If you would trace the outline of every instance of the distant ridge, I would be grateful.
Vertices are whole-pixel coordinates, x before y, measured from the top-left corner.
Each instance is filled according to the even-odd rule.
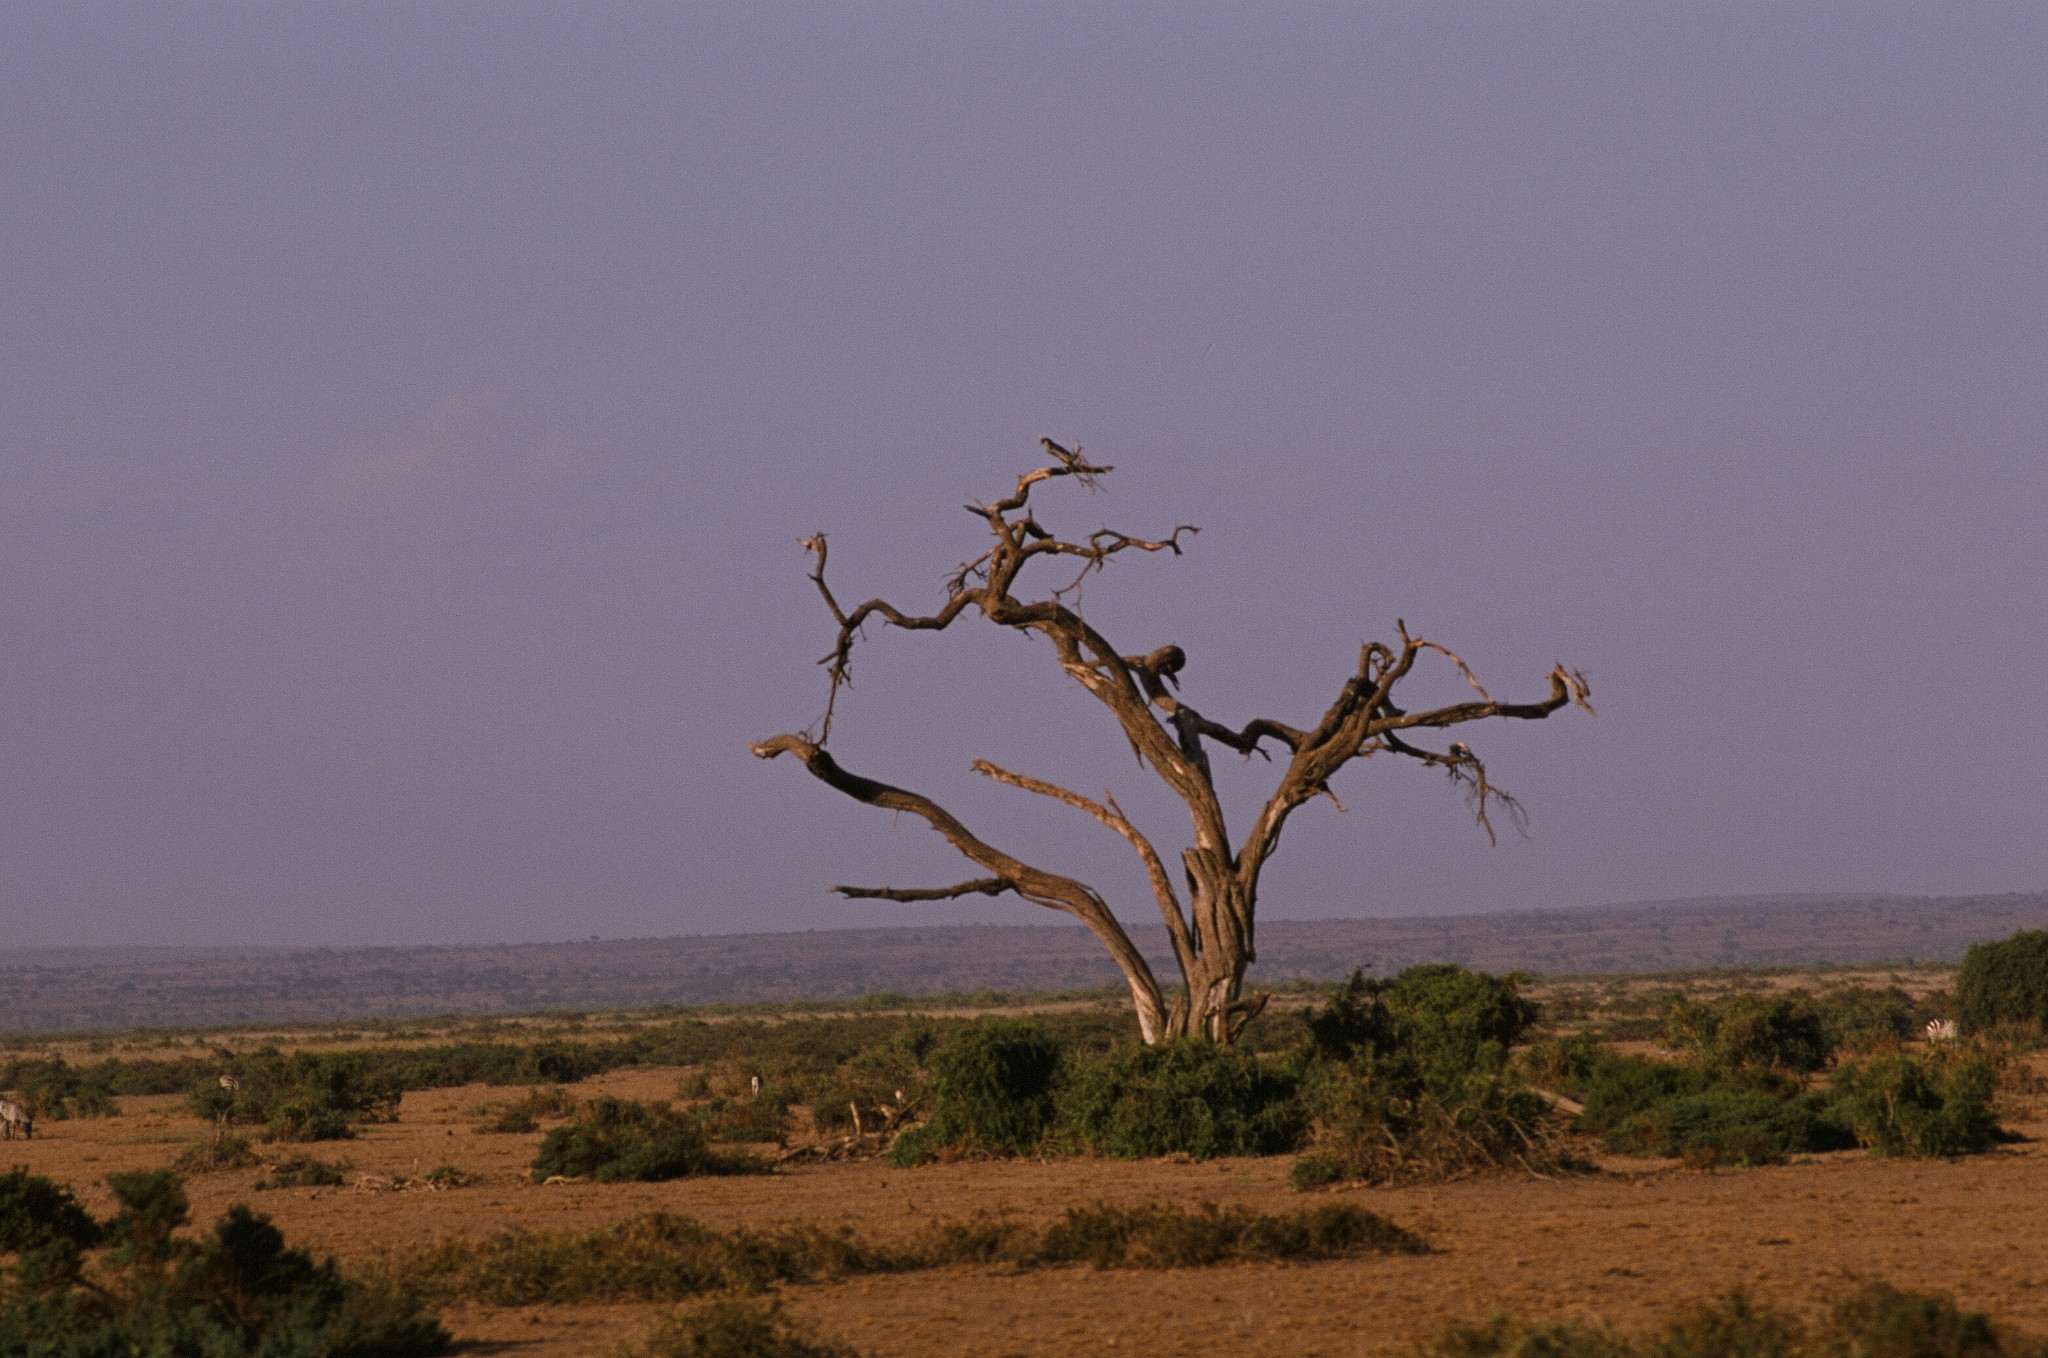
[[[333,949],[253,948],[71,948],[0,951],[0,1033],[212,1024],[855,997],[883,990],[911,994],[1078,989],[1116,984],[1118,976],[1085,929],[1040,926],[963,926],[485,946]],[[1958,897],[1784,895],[1686,900],[1570,910],[1363,920],[1267,921],[1260,926],[1254,983],[1338,978],[1361,966],[1382,976],[1418,962],[1447,961],[1492,971],[1520,969],[1546,974],[1957,959],[1971,943],[2048,925],[2048,893]],[[1136,939],[1165,975],[1172,970],[1162,930],[1136,931]]]

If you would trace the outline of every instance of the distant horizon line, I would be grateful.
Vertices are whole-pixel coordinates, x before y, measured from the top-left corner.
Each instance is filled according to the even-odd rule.
[[[1080,923],[1064,920],[1023,919],[998,923],[934,923],[926,925],[854,925],[824,928],[763,929],[707,933],[679,933],[434,943],[146,943],[45,944],[0,949],[0,969],[7,969],[13,960],[52,955],[205,953],[210,954],[307,954],[452,951],[633,944],[678,940],[750,939],[783,935],[901,933],[926,933],[942,930],[997,930],[1084,929]],[[1932,904],[2048,896],[2048,887],[2034,890],[1930,893],[1817,891],[1752,893],[1646,899],[1592,905],[1524,907],[1510,910],[1458,910],[1398,915],[1348,915],[1292,916],[1262,919],[1261,925],[1352,923],[1392,923],[1439,919],[1512,918],[1540,915],[1592,914],[1705,906],[1884,902]],[[1162,931],[1156,922],[1125,920],[1126,927],[1139,934]]]

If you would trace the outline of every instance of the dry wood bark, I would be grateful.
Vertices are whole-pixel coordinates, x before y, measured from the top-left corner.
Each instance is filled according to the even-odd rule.
[[[1549,673],[1549,694],[1531,704],[1496,701],[1454,653],[1397,625],[1399,645],[1362,644],[1356,668],[1314,726],[1298,727],[1259,717],[1234,730],[1203,715],[1176,695],[1186,653],[1170,644],[1144,654],[1123,654],[1064,601],[1083,580],[1125,551],[1181,553],[1186,524],[1155,540],[1103,530],[1075,542],[1062,539],[1038,524],[1030,509],[1030,494],[1042,482],[1069,477],[1089,486],[1112,470],[1044,439],[1051,462],[1023,475],[1010,497],[968,509],[986,522],[994,545],[947,580],[944,606],[930,615],[908,614],[879,597],[845,610],[826,581],[827,543],[822,533],[801,542],[815,562],[811,577],[838,626],[834,649],[823,659],[830,676],[828,703],[817,733],[782,734],[750,746],[759,758],[795,754],[817,779],[863,803],[920,817],[988,875],[937,889],[834,887],[846,898],[922,901],[1008,893],[1079,918],[1103,944],[1126,978],[1146,1043],[1193,1033],[1227,1043],[1266,1002],[1265,994],[1242,995],[1244,971],[1256,959],[1254,923],[1259,877],[1294,809],[1330,791],[1329,780],[1350,761],[1385,752],[1441,769],[1464,788],[1481,826],[1493,837],[1490,809],[1499,808],[1521,829],[1521,808],[1489,779],[1485,764],[1461,741],[1435,751],[1410,741],[1414,734],[1493,717],[1540,720],[1572,702],[1592,712],[1584,674],[1558,665]],[[972,767],[989,778],[1075,806],[1128,841],[1143,862],[1181,974],[1182,986],[1169,997],[1101,895],[1085,883],[1025,864],[984,841],[928,797],[853,774],[826,751],[839,690],[849,682],[853,644],[870,619],[907,630],[942,631],[971,609],[996,625],[1042,634],[1051,641],[1062,669],[1110,710],[1143,765],[1149,765],[1189,809],[1195,842],[1180,853],[1187,906],[1159,853],[1108,796],[1102,802],[980,760]],[[1237,850],[1231,845],[1204,742],[1270,758],[1267,741],[1290,755],[1283,774]],[[1410,713],[1394,703],[1394,691],[1426,653],[1446,658],[1477,692],[1478,700]],[[1041,598],[1021,599],[1015,592],[1020,573],[1038,557],[1069,558],[1080,567],[1071,582]]]

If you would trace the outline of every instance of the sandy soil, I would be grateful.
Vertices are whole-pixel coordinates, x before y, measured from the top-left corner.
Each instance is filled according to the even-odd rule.
[[[2029,1141],[1956,1162],[1890,1162],[1848,1152],[1781,1167],[1704,1173],[1643,1161],[1607,1161],[1605,1172],[1560,1180],[1486,1179],[1430,1188],[1352,1190],[1348,1198],[1427,1235],[1437,1252],[1421,1257],[1175,1271],[955,1269],[786,1289],[789,1313],[818,1332],[882,1355],[1057,1355],[1102,1352],[1346,1355],[1398,1351],[1447,1320],[1477,1320],[1498,1309],[1535,1319],[1579,1314],[1636,1326],[1664,1317],[1677,1302],[1742,1287],[1758,1298],[1809,1309],[1860,1276],[1946,1292],[2026,1329],[2048,1334],[2048,1108],[2038,1096],[2006,1117]],[[852,1224],[876,1239],[906,1236],[933,1220],[998,1209],[1035,1222],[1092,1200],[1240,1203],[1274,1212],[1305,1204],[1284,1186],[1287,1159],[1198,1163],[1082,1161],[889,1169],[873,1164],[812,1166],[769,1177],[621,1186],[532,1184],[526,1172],[538,1135],[477,1135],[475,1107],[518,1092],[478,1087],[407,1095],[398,1124],[366,1128],[358,1140],[308,1148],[361,1174],[413,1178],[447,1162],[479,1178],[475,1185],[445,1192],[304,1189],[251,1192],[254,1169],[192,1179],[194,1219],[208,1224],[233,1201],[248,1200],[275,1218],[293,1241],[352,1262],[399,1244],[518,1226],[580,1230],[659,1208],[730,1226],[800,1220]],[[34,1142],[11,1142],[0,1156],[73,1184],[97,1212],[112,1210],[100,1178],[121,1169],[164,1166],[205,1129],[171,1098],[126,1100],[122,1118],[45,1123]],[[460,1308],[445,1317],[470,1352],[553,1358],[608,1354],[646,1329],[658,1306]],[[676,1071],[631,1071],[587,1082],[577,1092],[665,1098],[674,1088]],[[2048,1076],[2047,1052],[2032,1058],[2036,1076]]]

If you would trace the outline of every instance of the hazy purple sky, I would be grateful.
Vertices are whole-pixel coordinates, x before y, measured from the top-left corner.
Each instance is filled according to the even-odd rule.
[[[483,941],[1053,917],[1018,903],[882,908],[828,897],[832,882],[929,886],[975,874],[920,825],[869,812],[745,744],[816,719],[828,630],[795,539],[826,529],[841,594],[933,605],[942,572],[982,547],[962,502],[1001,493],[1051,434],[1118,466],[1105,495],[1048,488],[1040,517],[1060,529],[1203,527],[1188,557],[1123,562],[1087,589],[1087,610],[1127,651],[1187,647],[1186,694],[1214,718],[1310,721],[1396,616],[1460,651],[1499,692],[1535,696],[1556,659],[1589,672],[1600,715],[1464,732],[1532,812],[1531,841],[1490,849],[1440,776],[1372,760],[1297,818],[1263,892],[1269,918],[1490,910],[1765,891],[1977,892],[2048,887],[2048,377],[2048,13],[2039,5],[756,6],[7,4],[0,30],[0,944]],[[938,795],[982,833],[1152,919],[1136,861],[1099,826],[968,773],[973,757],[1117,797],[1172,849],[1187,824],[1044,646],[985,628],[869,637],[833,745],[850,768]],[[1220,754],[1239,826],[1272,774]]]

